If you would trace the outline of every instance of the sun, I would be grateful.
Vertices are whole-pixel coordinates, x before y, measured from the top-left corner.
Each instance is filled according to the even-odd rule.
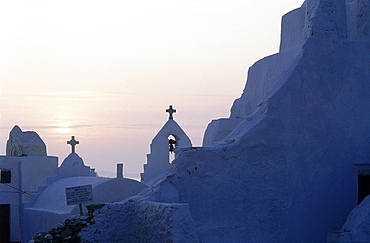
[[[67,123],[57,123],[57,129],[58,133],[69,133],[71,129],[69,124]]]

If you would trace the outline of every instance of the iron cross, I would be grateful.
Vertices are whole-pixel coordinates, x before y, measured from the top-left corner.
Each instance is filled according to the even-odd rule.
[[[170,106],[169,104],[169,109],[165,109],[167,110],[165,111],[169,113],[169,119],[173,119],[173,113],[176,113],[176,109],[173,109],[171,104]]]
[[[68,143],[67,144],[71,145],[72,149],[72,153],[75,153],[75,147],[78,143],[79,145],[79,141],[77,141],[75,140],[75,136],[71,136],[71,140],[66,142]]]

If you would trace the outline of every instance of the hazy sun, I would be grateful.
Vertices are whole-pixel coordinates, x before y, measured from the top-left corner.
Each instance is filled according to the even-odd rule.
[[[66,123],[59,123],[55,126],[57,126],[57,129],[58,133],[69,133],[70,131],[70,125]]]

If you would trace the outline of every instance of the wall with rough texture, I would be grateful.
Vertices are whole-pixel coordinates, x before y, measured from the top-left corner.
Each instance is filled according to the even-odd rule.
[[[349,215],[346,222],[341,229],[337,231],[329,232],[328,237],[328,242],[370,242],[370,227],[369,229],[370,221],[370,198],[369,196],[363,200],[361,204],[356,207]]]
[[[204,241],[222,239],[228,242],[259,241],[325,241],[327,232],[339,228],[352,208],[357,204],[357,172],[351,162],[358,160],[362,161],[370,156],[368,136],[370,132],[369,118],[370,114],[369,57],[364,53],[369,53],[369,44],[359,44],[329,40],[310,39],[306,44],[307,51],[281,86],[267,97],[258,114],[249,121],[245,121],[227,140],[234,143],[216,148],[185,154],[176,162],[175,175],[164,180],[176,179],[173,183],[178,192],[180,201],[189,203],[194,221],[206,227],[198,231],[199,238]],[[256,125],[248,126],[256,120]]]
[[[46,156],[47,154],[46,149],[46,145],[37,133],[33,131],[29,131],[23,132],[18,125],[14,126],[9,135],[9,139],[7,140],[6,149],[6,155],[9,156]]]
[[[0,204],[10,204],[11,209],[11,241],[20,241],[23,233],[21,226],[22,221],[24,216],[22,210],[23,207],[22,202],[27,202],[33,193],[37,192],[39,185],[45,185],[47,177],[52,175],[54,170],[58,165],[58,158],[51,156],[24,156],[20,157],[16,156],[0,156],[0,169],[11,170],[11,184],[0,184]]]
[[[47,231],[72,215],[79,214],[79,205],[67,205],[67,202],[65,188],[77,186],[88,185],[92,185],[92,194],[93,198],[92,202],[82,203],[84,209],[86,205],[98,203],[111,203],[121,201],[137,194],[143,190],[146,186],[135,180],[124,178],[111,178],[95,177],[82,176],[78,177],[70,177],[60,179],[48,185],[39,188],[39,193],[32,196],[33,200],[28,203],[24,204],[23,214],[24,212],[22,235],[23,242],[31,239],[32,235],[36,232]]]
[[[235,102],[232,111],[231,118],[241,117],[245,119],[222,141],[214,146],[186,151],[175,161],[166,177],[137,198],[137,199],[173,204],[188,204],[197,237],[203,242],[326,242],[327,232],[339,229],[357,202],[357,170],[353,163],[367,162],[370,155],[369,145],[370,121],[370,38],[363,42],[352,41],[346,38],[346,10],[344,1],[326,0],[313,0],[305,2],[308,6],[306,23],[311,23],[306,32],[307,37],[300,51],[285,52],[286,61],[282,62],[282,55],[276,55],[261,60],[250,69],[247,84],[242,98]],[[124,202],[126,211],[118,212],[125,219],[138,206],[129,202]],[[149,241],[157,232],[147,231],[140,236]],[[106,237],[111,233],[108,226],[99,232]],[[103,212],[102,219],[114,213],[113,209]],[[160,219],[163,213],[159,208],[157,212],[149,211]],[[251,100],[248,94],[255,94],[261,97],[253,96]],[[96,229],[86,230],[92,234]],[[258,80],[270,80],[267,82],[258,82]],[[108,224],[102,221],[97,224]],[[133,222],[138,219],[134,215]],[[145,223],[145,218],[139,222]]]
[[[170,204],[146,201],[139,201],[132,199],[123,203],[109,204],[94,213],[94,218],[95,224],[91,225],[88,229],[82,229],[80,236],[84,242],[162,242],[198,242],[193,223],[189,210],[188,205],[178,203]]]
[[[147,164],[144,164],[144,171],[141,175],[141,182],[147,185],[151,184],[156,180],[164,175],[168,170],[170,166],[169,143],[169,138],[172,134],[176,142],[174,151],[175,155],[175,158],[177,158],[180,149],[192,148],[191,140],[177,123],[174,119],[169,119],[153,139],[150,145],[150,154],[147,155]]]
[[[291,11],[282,17],[281,30],[281,40],[279,53],[264,58],[256,62],[248,71],[248,79],[241,97],[235,100],[231,109],[230,120],[235,120],[235,118],[246,118],[256,111],[266,93],[277,80],[287,71],[294,60],[301,51],[307,39],[311,37],[320,38],[346,39],[356,41],[369,41],[370,31],[370,15],[369,6],[370,4],[368,0],[342,0],[338,1],[326,0],[308,0],[303,3],[301,7]],[[216,139],[210,140],[209,137],[214,137],[213,134],[221,134],[222,130],[220,123],[225,123],[225,121],[214,120],[208,126],[204,137],[206,146],[207,146],[222,139]]]

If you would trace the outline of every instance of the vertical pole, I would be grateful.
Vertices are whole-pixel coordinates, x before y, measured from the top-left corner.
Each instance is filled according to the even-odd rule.
[[[79,205],[80,213],[81,217],[83,215],[82,206],[81,202]]]

